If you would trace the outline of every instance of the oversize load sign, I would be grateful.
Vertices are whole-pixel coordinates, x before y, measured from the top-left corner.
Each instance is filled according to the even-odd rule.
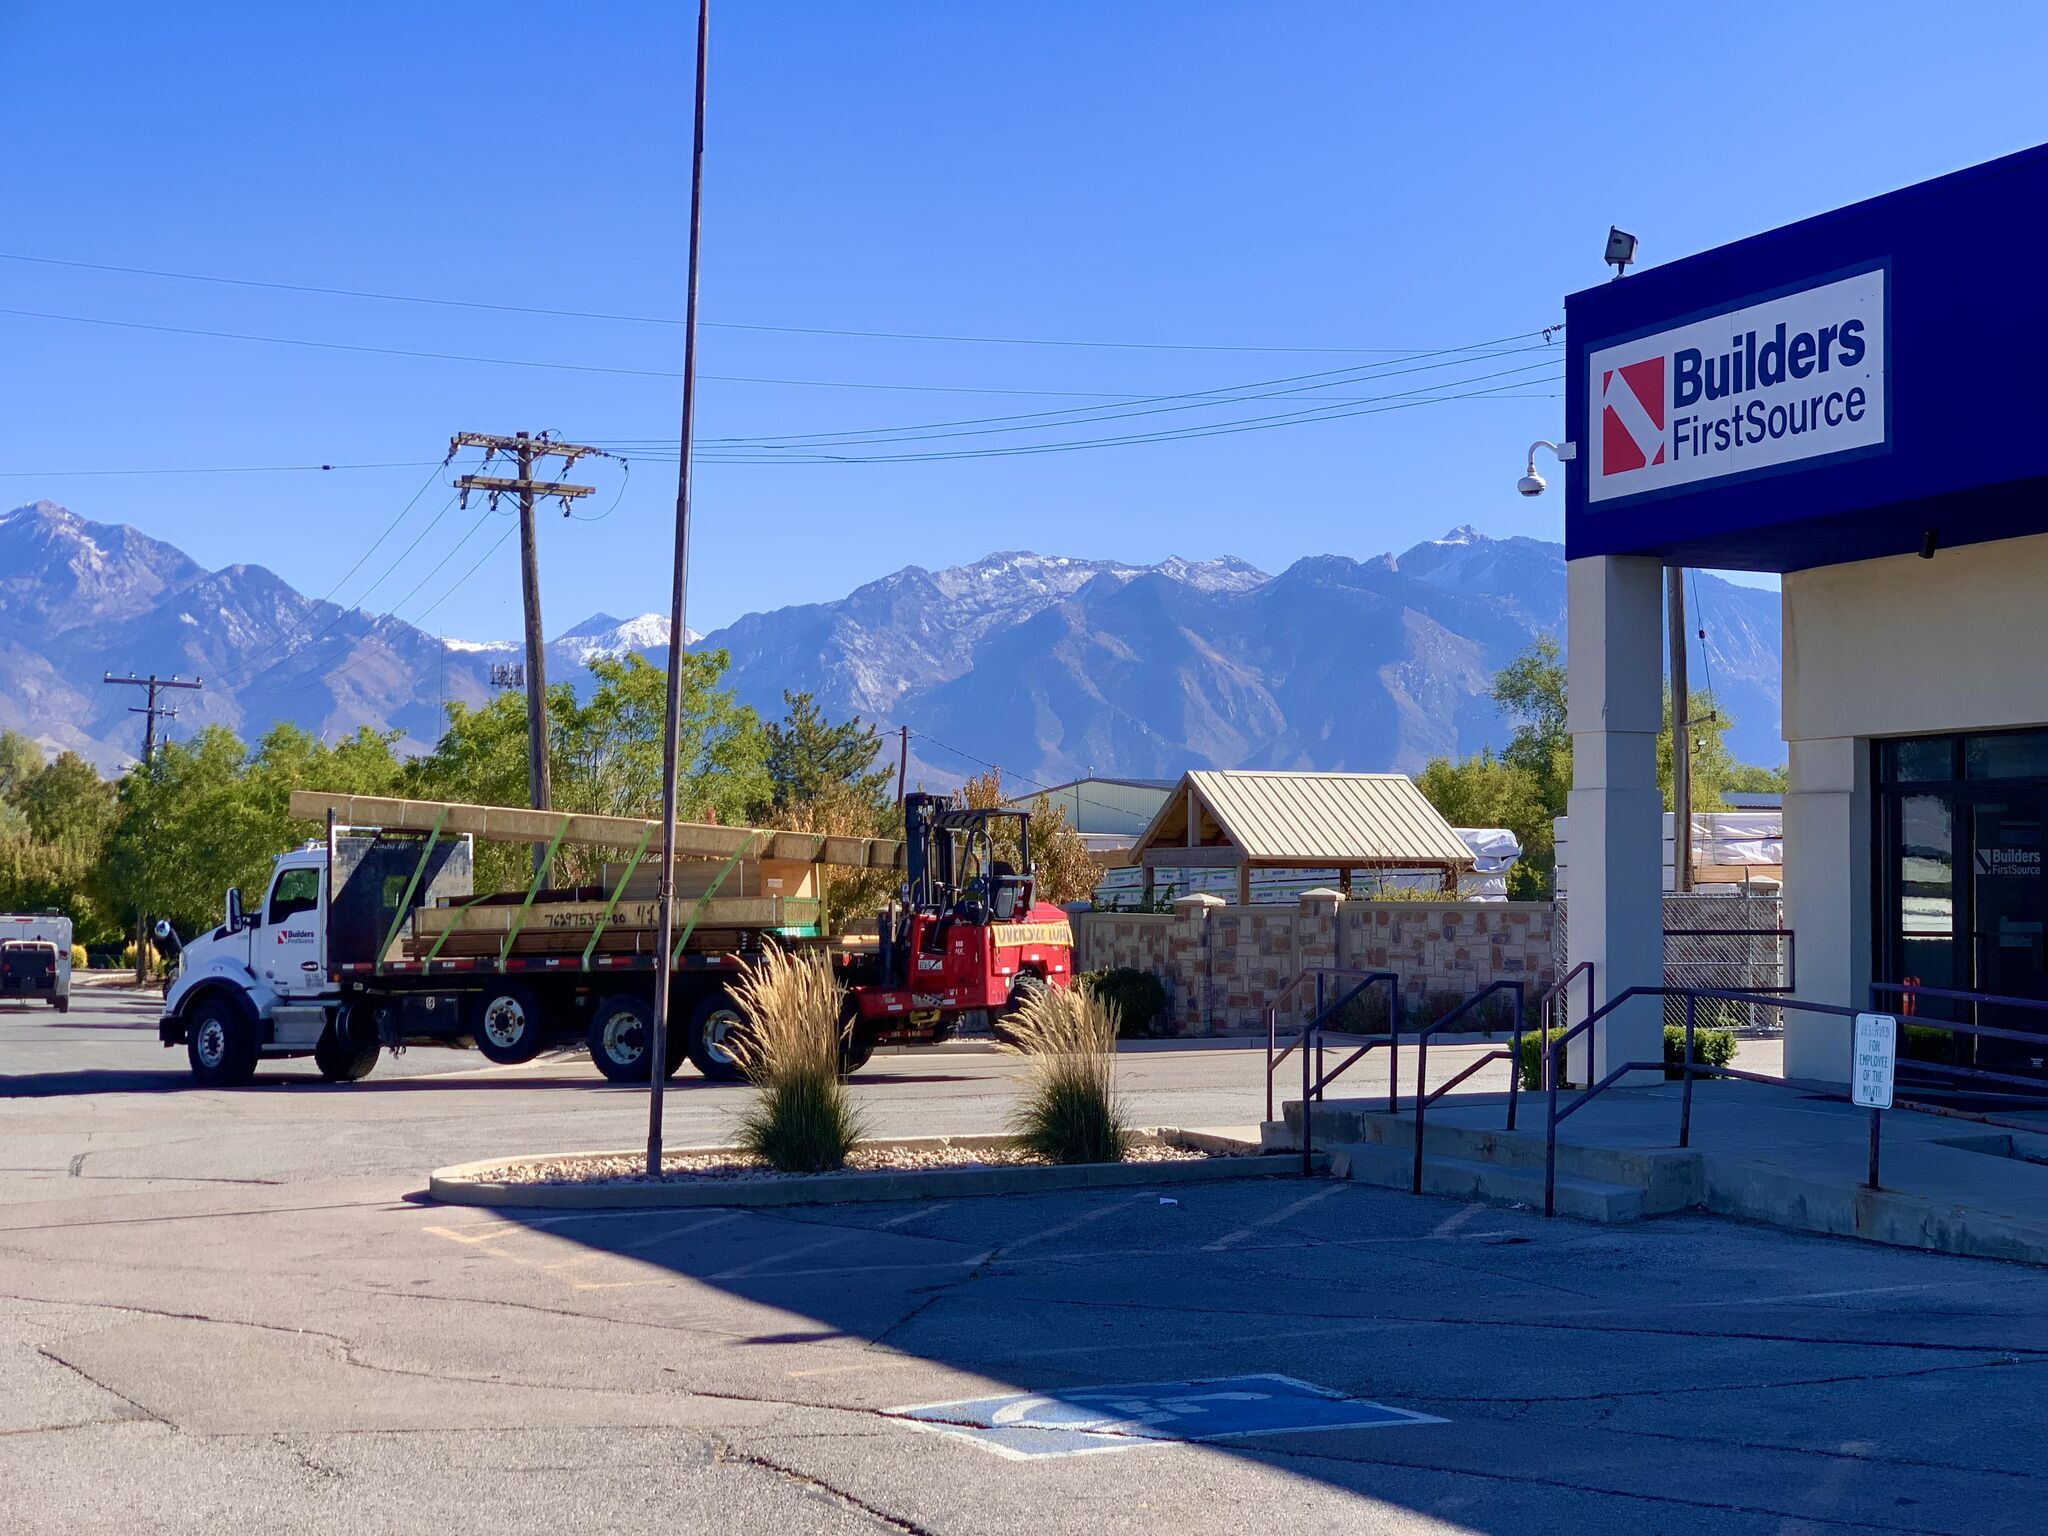
[[[1876,268],[1594,351],[1588,357],[1588,504],[1761,471],[1843,453],[1881,449],[1889,444],[1886,399],[1886,271]]]

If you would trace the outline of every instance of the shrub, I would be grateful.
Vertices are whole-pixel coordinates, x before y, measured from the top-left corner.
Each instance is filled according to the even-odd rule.
[[[1024,1150],[1053,1163],[1119,1162],[1124,1158],[1131,1136],[1114,1085],[1118,1017],[1115,1006],[1092,988],[1049,989],[1032,997],[1011,1021],[1003,1048],[1026,1057],[1030,1065],[1023,1094],[1011,1116],[1011,1126]]]
[[[1948,1063],[1953,1061],[1955,1036],[1948,1030],[1900,1021],[1897,1055],[1906,1060]]]
[[[1737,1052],[1737,1037],[1731,1029],[1698,1027],[1696,1022],[1694,1033],[1693,1054],[1696,1064],[1718,1067],[1729,1065]],[[1664,1057],[1667,1080],[1682,1080],[1685,1051],[1685,1032],[1682,1024],[1667,1023],[1664,1028]]]
[[[782,1172],[820,1172],[840,1169],[866,1129],[840,1076],[843,994],[822,952],[793,954],[771,944],[731,988],[747,1027],[729,1037],[728,1046],[752,1086],[752,1101],[738,1120],[739,1144]]]
[[[1087,989],[1115,1010],[1118,1021],[1117,1034],[1123,1038],[1142,1038],[1151,1036],[1166,1010],[1167,1000],[1163,983],[1151,973],[1128,966],[1085,973],[1075,978],[1076,985]]]
[[[87,969],[89,965],[87,953],[84,945],[75,943],[70,948],[71,962],[74,969]]]
[[[1694,1036],[1694,1058],[1696,1063],[1709,1066],[1726,1066],[1732,1061],[1737,1049],[1737,1038],[1733,1030],[1700,1028],[1696,1026]],[[1547,1043],[1556,1041],[1565,1031],[1553,1027],[1539,1036],[1533,1029],[1522,1036],[1520,1067],[1520,1086],[1527,1091],[1542,1088],[1542,1053]],[[1663,1035],[1663,1058],[1667,1080],[1681,1080],[1684,1055],[1684,1026],[1666,1023]],[[1578,1086],[1565,1077],[1560,1077],[1560,1087]]]

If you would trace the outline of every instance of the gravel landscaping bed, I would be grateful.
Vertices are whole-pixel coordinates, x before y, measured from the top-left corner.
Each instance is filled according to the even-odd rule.
[[[680,1151],[664,1155],[662,1175],[652,1179],[645,1171],[644,1158],[625,1153],[591,1154],[525,1159],[499,1167],[470,1170],[467,1176],[481,1183],[535,1185],[632,1184],[731,1181],[764,1181],[831,1176],[827,1175],[782,1173],[745,1153],[723,1149],[711,1151]],[[880,1145],[856,1149],[849,1158],[846,1172],[886,1172],[1005,1167],[1054,1166],[1010,1146],[983,1144],[949,1144],[942,1141],[896,1146]],[[1174,1163],[1206,1160],[1211,1154],[1154,1141],[1137,1141],[1128,1149],[1126,1163]]]

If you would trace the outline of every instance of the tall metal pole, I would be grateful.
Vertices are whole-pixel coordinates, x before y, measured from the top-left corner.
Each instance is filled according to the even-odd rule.
[[[1666,568],[1668,639],[1672,724],[1673,850],[1673,891],[1686,892],[1692,889],[1692,813],[1691,754],[1687,652],[1687,628],[1682,567],[1672,566]]]
[[[896,802],[899,809],[903,806],[906,794],[908,738],[909,733],[907,726],[899,727],[900,737],[898,784],[896,798]]]
[[[709,0],[699,0],[686,289],[684,363],[675,523],[672,599],[663,760],[661,853],[658,877],[658,943],[649,1058],[650,1084],[647,1166],[649,1176],[660,1175],[664,1087],[674,960],[674,865],[679,769],[679,734],[684,653],[695,394],[705,111],[707,88]]]

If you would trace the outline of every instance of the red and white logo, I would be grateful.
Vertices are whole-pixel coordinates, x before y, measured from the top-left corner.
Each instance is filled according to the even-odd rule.
[[[1601,400],[1601,476],[1606,476],[1663,464],[1666,456],[1666,357],[1661,354],[1638,362],[1602,371]]]

